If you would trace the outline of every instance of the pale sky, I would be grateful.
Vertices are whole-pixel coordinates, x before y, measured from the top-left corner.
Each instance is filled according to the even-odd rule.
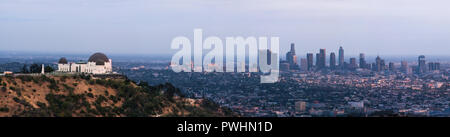
[[[327,48],[327,55],[332,51],[337,52],[340,42],[348,54],[356,55],[361,52],[371,55],[416,55],[420,54],[429,55],[448,55],[450,50],[450,1],[446,0],[0,0],[0,51],[29,51],[44,52],[89,53],[99,51],[107,53],[130,54],[171,54],[177,51],[170,49],[171,40],[177,36],[186,36],[193,42],[192,34],[195,28],[203,29],[204,37],[217,36],[223,39],[228,36],[255,36],[280,37],[281,54],[286,52],[292,42],[296,44],[296,52],[302,57],[308,52],[316,53],[321,48]]]

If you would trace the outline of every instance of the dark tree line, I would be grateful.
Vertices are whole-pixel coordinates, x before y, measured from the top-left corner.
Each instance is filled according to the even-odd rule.
[[[29,67],[25,64],[22,68],[21,74],[22,73],[41,73],[42,69],[41,65],[39,65],[35,63],[29,66]],[[44,67],[44,72],[47,73],[52,72],[54,71],[53,67],[47,65],[47,66]]]

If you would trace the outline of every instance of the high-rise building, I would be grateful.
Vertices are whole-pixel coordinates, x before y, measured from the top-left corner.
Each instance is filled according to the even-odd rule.
[[[307,53],[307,70],[310,71],[313,69],[313,54],[311,53]]]
[[[300,61],[300,67],[302,71],[307,71],[308,69],[307,59],[305,58],[301,58]]]
[[[356,58],[350,58],[350,64],[349,68],[352,70],[355,70],[357,67]]]
[[[405,73],[408,71],[408,65],[407,61],[401,61],[401,71]]]
[[[381,65],[382,61],[381,59],[378,55],[376,58],[376,63],[375,61],[376,65],[374,70],[378,72],[382,71],[382,63]]]
[[[285,71],[289,71],[290,70],[290,66],[289,63],[285,62],[280,62],[280,70]]]
[[[393,62],[389,62],[389,71],[395,71],[395,64]]]
[[[344,66],[344,50],[341,46],[339,49],[339,59],[338,57],[339,61],[339,65],[342,69]]]
[[[330,69],[335,69],[336,67],[336,59],[335,54],[336,53],[332,52],[330,54]]]
[[[428,65],[428,71],[432,71],[436,68],[433,67],[435,66],[433,62],[429,62]]]
[[[319,60],[320,58],[319,65],[319,69],[324,69],[326,66],[326,49],[320,49],[320,55]]]
[[[316,65],[315,63],[316,69],[320,69],[320,54],[318,53],[316,53]]]
[[[295,44],[293,43],[291,43],[291,47],[289,52],[286,53],[286,59],[292,69],[298,69],[297,57],[295,51]]]
[[[425,57],[424,55],[420,55],[418,58],[418,65],[417,72],[418,74],[422,74],[426,72],[427,69],[425,68],[427,67],[426,64]]]
[[[371,64],[372,71],[378,71],[378,65],[377,64],[379,63],[375,62]]]
[[[384,59],[382,59],[381,62],[380,67],[381,65],[381,71],[387,70],[386,69],[386,64]]]
[[[428,64],[428,70],[431,71],[440,70],[440,63],[436,62],[431,62],[429,63]]]
[[[362,68],[367,68],[366,65],[367,67],[365,59],[365,54],[364,53],[360,53],[359,58],[359,67]]]
[[[370,63],[366,63],[366,69],[371,70],[372,70],[372,65]]]
[[[439,62],[435,62],[435,70],[440,70],[440,63]]]
[[[290,52],[292,52],[293,55],[295,55],[295,45],[296,44],[292,43],[291,43],[290,47],[291,45]]]

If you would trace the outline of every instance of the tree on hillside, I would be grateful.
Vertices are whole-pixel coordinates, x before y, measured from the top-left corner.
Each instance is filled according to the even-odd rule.
[[[42,68],[40,68],[42,67],[37,64],[32,64],[29,69],[29,72],[32,73],[40,73]]]
[[[29,73],[29,72],[28,68],[26,64],[24,64],[22,68],[21,73]]]
[[[44,69],[44,70],[46,73],[53,72],[54,71],[53,67],[49,66],[45,66]]]

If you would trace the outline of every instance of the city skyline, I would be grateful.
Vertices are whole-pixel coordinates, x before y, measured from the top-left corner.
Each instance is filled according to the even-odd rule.
[[[419,75],[428,74],[428,72],[433,72],[433,73],[441,71],[441,62],[437,61],[435,62],[431,61],[427,61],[425,55],[419,55],[417,60],[414,65],[408,67],[408,61],[402,59],[400,62],[388,61],[378,55],[376,57],[374,62],[368,61],[366,59],[365,53],[360,53],[358,64],[356,57],[346,57],[350,60],[345,62],[345,50],[341,45],[339,48],[339,63],[340,64],[336,65],[336,57],[335,53],[331,50],[329,59],[327,62],[326,49],[320,48],[318,53],[316,52],[316,58],[314,64],[314,53],[307,53],[305,58],[300,58],[300,64],[296,61],[297,57],[295,53],[295,44],[291,42],[291,50],[286,53],[286,60],[281,60],[281,65],[280,70],[284,71],[288,71],[293,70],[306,72],[311,71],[321,71],[325,70],[336,71],[365,71],[367,70],[375,72],[401,72],[405,74],[410,74],[414,73]],[[400,64],[401,67],[397,68],[396,65]]]

